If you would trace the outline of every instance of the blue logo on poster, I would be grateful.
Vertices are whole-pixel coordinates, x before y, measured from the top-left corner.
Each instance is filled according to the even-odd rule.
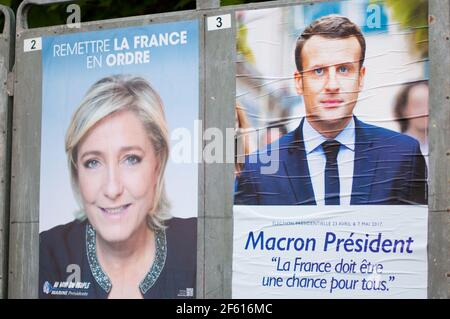
[[[50,293],[52,289],[52,288],[51,284],[47,281],[46,281],[43,286],[43,292],[46,294],[50,294]]]

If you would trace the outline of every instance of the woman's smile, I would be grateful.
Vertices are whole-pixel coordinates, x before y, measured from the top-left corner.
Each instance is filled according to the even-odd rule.
[[[129,211],[128,208],[132,205],[130,204],[126,204],[124,205],[112,207],[99,207],[102,212],[109,217],[120,217]]]

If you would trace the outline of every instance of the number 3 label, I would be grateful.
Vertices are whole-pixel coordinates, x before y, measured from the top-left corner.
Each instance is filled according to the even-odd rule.
[[[231,17],[230,13],[225,15],[216,16],[208,17],[207,20],[207,29],[208,31],[225,29],[227,28],[231,28]]]
[[[27,39],[24,40],[24,52],[26,52],[37,51],[42,50],[42,39],[40,36],[39,38],[35,38]]]

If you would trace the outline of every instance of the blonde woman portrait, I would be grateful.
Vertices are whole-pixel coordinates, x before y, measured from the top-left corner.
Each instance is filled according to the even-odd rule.
[[[169,155],[169,139],[163,104],[159,95],[144,78],[128,75],[114,75],[102,79],[91,86],[73,115],[65,136],[65,148],[73,192],[80,208],[79,217],[67,224],[58,226],[40,233],[39,298],[195,298],[196,270],[196,218],[175,218],[170,215],[170,205],[165,188],[165,170]]]

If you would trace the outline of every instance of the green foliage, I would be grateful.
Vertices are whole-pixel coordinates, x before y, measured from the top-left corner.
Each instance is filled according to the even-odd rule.
[[[245,57],[246,61],[247,61],[253,64],[255,61],[254,55],[247,42],[247,34],[248,30],[246,26],[241,20],[239,16],[237,18],[237,37],[236,48],[237,52]]]
[[[428,58],[428,0],[416,0],[412,1],[398,0],[385,0],[384,4],[391,10],[393,19],[397,21],[403,29],[411,30],[412,34],[410,44],[412,48],[417,54],[423,58]],[[372,2],[376,3],[381,1],[372,1]]]
[[[174,11],[189,10],[195,9],[196,5],[196,0],[167,0],[163,1],[159,0],[79,0],[65,3],[42,6],[32,6],[29,14],[28,21],[30,27],[38,27],[65,24],[70,13],[65,12],[68,4],[73,3],[78,4],[81,9],[81,20],[82,22],[125,17]],[[16,12],[18,7],[22,0],[0,0],[0,3],[11,7]]]
[[[55,4],[43,6],[33,6],[29,13],[28,22],[30,27],[40,27],[65,24],[68,16],[72,13],[65,12],[68,4],[73,3],[78,4],[81,9],[81,22],[127,17],[148,14],[153,14],[173,11],[192,10],[196,8],[196,0],[101,0],[79,0],[60,4]],[[262,2],[267,0],[221,0],[221,6],[249,3],[252,2]],[[11,7],[16,12],[22,0],[0,0],[0,4]]]
[[[66,24],[67,17],[71,14],[66,12],[67,4],[74,3],[80,5],[82,22],[125,17],[174,11],[189,10],[195,9],[197,0],[81,0],[67,3],[47,5],[48,6],[33,6],[30,11],[28,19],[30,27],[37,27]],[[428,55],[428,0],[386,0],[382,1],[378,0],[371,0],[372,3],[383,3],[391,10],[393,18],[399,23],[402,28],[411,30],[412,34],[411,41],[411,46],[421,57],[426,58]],[[243,54],[247,55],[251,59],[252,54],[245,44],[246,32],[245,28],[240,27],[238,31],[238,50]],[[268,0],[221,0],[221,6],[234,5],[256,2],[263,2]],[[22,0],[0,0],[0,4],[6,5],[16,11]]]

